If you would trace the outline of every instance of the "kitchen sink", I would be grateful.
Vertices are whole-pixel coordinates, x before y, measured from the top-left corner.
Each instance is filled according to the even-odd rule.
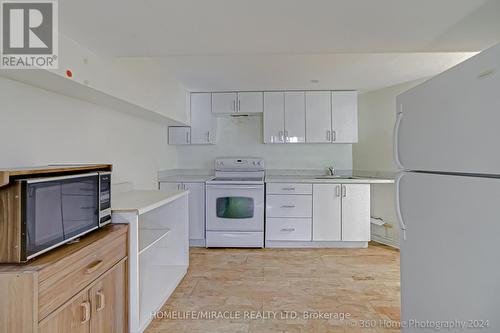
[[[321,176],[314,178],[317,179],[361,179],[361,177],[351,176],[333,175],[334,176],[328,175],[324,175],[326,176]]]

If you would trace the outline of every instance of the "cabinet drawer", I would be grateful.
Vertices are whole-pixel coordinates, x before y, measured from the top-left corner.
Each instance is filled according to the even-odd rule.
[[[312,195],[267,195],[266,206],[266,211],[267,217],[305,217],[309,218],[312,217]]]
[[[122,233],[117,237],[105,237],[69,255],[63,259],[49,266],[40,272],[40,281],[38,294],[39,300],[39,320],[41,320],[55,310],[122,259],[126,257],[126,252],[127,242],[126,233]]]
[[[266,239],[272,241],[311,241],[311,233],[312,223],[310,218],[267,218],[266,221]]]
[[[312,194],[312,184],[290,183],[267,183],[266,188],[267,194]]]

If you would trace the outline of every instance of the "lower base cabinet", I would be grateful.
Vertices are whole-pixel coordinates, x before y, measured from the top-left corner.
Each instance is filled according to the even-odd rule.
[[[189,234],[190,246],[205,246],[205,183],[199,182],[187,182],[183,183],[177,182],[160,182],[160,190],[166,191],[189,190]]]
[[[39,333],[69,332],[82,333],[96,332],[111,333],[126,332],[126,320],[127,316],[126,311],[126,279],[125,260],[124,260],[111,269],[96,281],[94,285],[89,289],[83,291],[69,301],[40,323],[39,328]]]
[[[63,246],[22,265],[0,265],[0,332],[33,333],[128,333],[127,260],[127,225],[110,225],[85,236],[78,242]]]
[[[370,238],[370,184],[348,183],[308,183],[266,183],[266,247],[366,247]]]
[[[313,184],[313,241],[370,241],[370,184]]]

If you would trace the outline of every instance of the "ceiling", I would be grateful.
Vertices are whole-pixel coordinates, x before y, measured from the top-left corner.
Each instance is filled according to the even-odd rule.
[[[435,75],[468,58],[475,53],[380,53],[378,54],[328,54],[282,55],[213,56],[182,56],[156,59],[158,66],[169,68],[171,73],[188,89],[192,91],[257,90],[304,89],[351,89],[363,91],[368,91],[390,86],[397,84]],[[310,82],[316,79],[320,82]]]
[[[62,32],[101,55],[129,57],[165,57],[165,65],[171,67],[176,77],[190,90],[290,89],[331,88],[374,89],[436,74],[471,55],[457,52],[473,52],[482,50],[500,41],[500,0],[141,0],[65,0],[59,2],[60,27]],[[319,80],[319,84],[313,85],[310,80]]]

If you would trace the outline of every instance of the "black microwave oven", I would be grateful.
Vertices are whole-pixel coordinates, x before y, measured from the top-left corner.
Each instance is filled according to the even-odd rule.
[[[20,254],[21,261],[26,261],[101,227],[111,222],[111,172],[95,172],[89,173],[54,177],[21,179],[21,244]]]

